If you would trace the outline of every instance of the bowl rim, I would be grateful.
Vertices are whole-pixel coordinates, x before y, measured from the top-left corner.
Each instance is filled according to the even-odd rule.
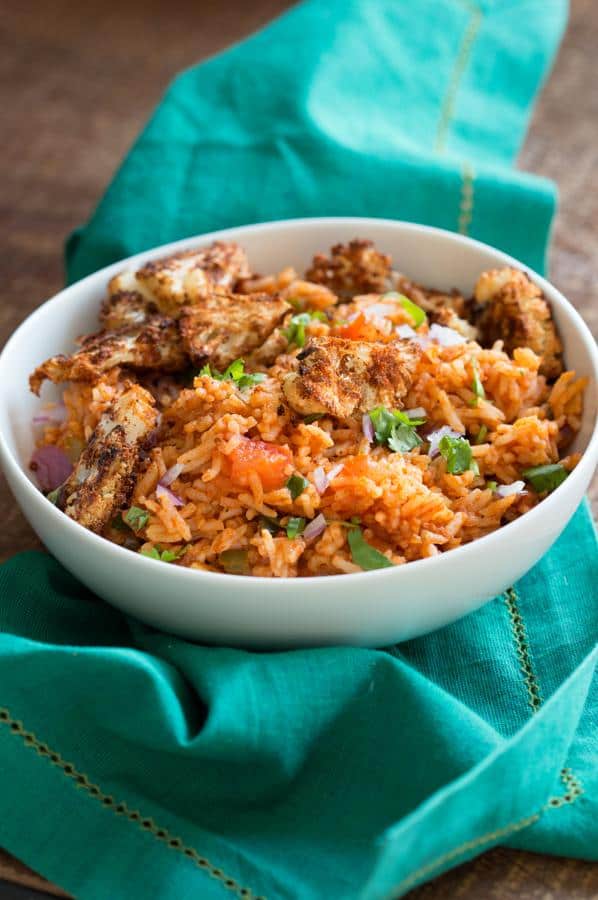
[[[122,267],[212,241],[229,238],[242,241],[243,234],[268,232],[320,226],[351,225],[363,230],[375,226],[388,226],[391,230],[408,231],[421,234],[423,239],[428,235],[438,235],[449,242],[491,252],[499,263],[525,270],[548,296],[568,316],[586,348],[593,368],[591,376],[598,384],[598,348],[586,323],[570,301],[549,281],[522,262],[487,243],[445,229],[399,220],[372,217],[324,216],[278,220],[233,227],[191,236],[145,250],[110,264],[65,287],[43,302],[22,321],[9,338],[0,354],[0,373],[11,348],[19,342],[22,331],[30,327],[48,304],[80,291],[91,281],[106,279]],[[255,586],[259,583],[269,590],[292,584],[324,586],[332,580],[363,579],[376,575],[380,578],[396,578],[407,567],[411,575],[429,573],[450,559],[455,564],[466,561],[482,548],[488,551],[499,541],[516,540],[526,528],[533,527],[540,517],[555,513],[566,489],[582,481],[588,468],[598,462],[598,414],[581,459],[565,481],[536,506],[521,516],[490,533],[444,553],[396,566],[370,571],[301,577],[291,576],[276,578],[264,576],[241,575],[171,566],[172,577],[182,582],[190,577],[203,579],[205,584],[234,578],[237,585],[247,582]],[[75,539],[87,540],[101,552],[114,554],[115,561],[128,561],[129,565],[147,567],[141,570],[149,574],[156,560],[132,552],[85,528],[52,505],[27,476],[22,466],[10,448],[0,424],[0,456],[3,466],[36,503],[42,503],[47,515],[56,517],[56,525],[66,529]]]

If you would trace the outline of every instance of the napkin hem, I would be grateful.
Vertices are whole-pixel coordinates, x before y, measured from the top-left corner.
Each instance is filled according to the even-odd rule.
[[[585,793],[582,781],[573,773],[567,762],[570,758],[581,715],[587,701],[587,695],[598,658],[598,647],[595,647],[541,707],[536,714],[532,714],[522,728],[503,745],[498,747],[471,769],[431,796],[397,825],[386,832],[385,840],[390,847],[389,836],[392,831],[394,839],[404,833],[409,821],[424,820],[424,814],[442,805],[446,800],[459,794],[463,788],[481,773],[488,770],[496,761],[507,754],[513,746],[525,739],[537,727],[533,724],[547,715],[546,711],[566,695],[572,683],[579,681],[581,672],[586,683],[584,694],[576,722],[571,721],[571,733],[567,741],[567,748],[551,781],[546,781],[546,785],[553,784],[558,779],[566,789],[558,795],[549,789],[543,802],[541,796],[537,797],[535,810],[521,817],[521,807],[517,816],[504,826],[484,832],[477,838],[470,839],[422,864],[413,872],[394,882],[386,892],[380,895],[381,900],[394,900],[416,885],[417,881],[436,877],[448,868],[458,864],[456,860],[463,855],[462,863],[473,858],[502,838],[538,823],[550,809],[570,807]],[[366,892],[365,897],[375,896]],[[543,852],[551,853],[550,849]]]
[[[388,894],[388,900],[402,895],[405,891],[413,889],[423,879],[433,878],[440,874],[437,870],[449,863],[454,863],[462,856],[476,850],[476,856],[486,846],[497,844],[499,840],[529,827],[539,821],[543,814],[552,808],[559,808],[565,805],[571,805],[584,793],[581,781],[574,775],[568,766],[560,770],[559,777],[565,789],[564,793],[550,796],[539,810],[523,818],[463,843],[422,866],[407,877],[393,889],[392,896]]]
[[[527,702],[533,713],[538,712],[542,705],[543,699],[538,679],[533,662],[531,648],[528,640],[526,624],[519,608],[519,596],[515,588],[511,587],[502,595],[508,612],[511,634],[519,664],[519,668],[527,694]]]
[[[456,113],[456,103],[460,85],[472,56],[473,50],[484,16],[484,12],[475,0],[460,0],[461,5],[470,16],[462,36],[449,81],[447,90],[442,101],[439,120],[435,140],[435,149],[437,153],[445,152],[450,132],[450,128]]]
[[[261,894],[255,894],[250,888],[243,886],[191,846],[185,844],[181,838],[174,835],[166,828],[159,826],[151,816],[144,817],[138,809],[130,809],[125,801],[117,800],[111,795],[103,792],[100,786],[92,782],[85,773],[79,771],[74,764],[63,759],[60,753],[52,749],[32,732],[27,731],[21,721],[14,718],[6,707],[0,707],[0,725],[7,726],[14,736],[21,738],[23,745],[62,770],[63,774],[72,781],[76,788],[87,792],[90,797],[98,801],[102,807],[136,824],[143,832],[150,833],[170,849],[179,853],[195,863],[199,869],[221,883],[224,888],[243,900],[266,900]]]

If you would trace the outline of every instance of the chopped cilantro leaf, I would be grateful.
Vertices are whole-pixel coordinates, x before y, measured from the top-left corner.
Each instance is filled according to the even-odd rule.
[[[241,390],[254,386],[264,381],[267,376],[265,373],[244,373],[244,359],[237,359],[231,363],[223,373],[212,372],[208,363],[200,370],[199,375],[207,375],[218,381],[231,381]]]
[[[168,549],[162,550],[157,545],[148,550],[144,550],[138,551],[143,555],[150,558],[169,563],[179,559],[186,553],[188,547],[183,547],[177,550],[172,550]]]
[[[427,418],[422,418],[410,417],[405,413],[401,411],[395,410],[393,414],[399,423],[400,422],[406,425],[413,426],[417,427],[425,423]]]
[[[304,424],[311,424],[316,421],[324,417],[325,413],[314,413],[304,417]]]
[[[344,526],[348,528],[353,528],[360,524],[361,520],[359,516],[355,516],[348,520],[330,520],[329,524],[338,524]]]
[[[293,474],[286,483],[286,486],[290,493],[293,500],[297,499],[304,491],[307,488],[309,481],[299,474]]]
[[[420,418],[420,417],[409,415],[405,413],[400,413],[401,421],[415,426],[419,426],[426,423],[427,420],[425,416]]]
[[[361,528],[354,526],[349,531],[347,537],[353,561],[357,565],[366,571],[387,567],[392,567],[394,564],[383,554],[365,541]]]
[[[248,560],[248,549],[230,549],[221,552],[218,557],[220,564],[228,574],[249,575],[250,571]]]
[[[523,471],[522,476],[529,482],[536,492],[540,493],[545,492],[551,492],[557,487],[567,478],[569,473],[561,463],[533,467]]]
[[[403,294],[392,291],[382,295],[382,299],[389,298],[398,299],[403,308],[411,317],[416,328],[422,325],[427,319],[426,312],[419,306]]]
[[[230,363],[229,365],[221,376],[222,380],[228,380],[237,381],[244,375],[244,360],[239,358]]]
[[[412,450],[423,443],[422,439],[418,435],[414,427],[409,426],[401,422],[394,427],[388,440],[388,447],[395,452],[404,453]]]
[[[305,344],[306,337],[305,332],[305,327],[311,320],[309,313],[301,313],[291,318],[289,326],[282,330],[290,345],[294,344],[301,349]]]
[[[484,443],[485,440],[488,433],[488,427],[483,423],[480,427],[478,432],[475,438],[474,443],[477,445]]]
[[[122,532],[128,532],[130,527],[123,520],[122,516],[119,512],[116,516],[114,516],[110,523],[111,527],[116,530]]]
[[[184,556],[187,551],[187,547],[183,547],[178,550],[163,550],[161,554],[161,560],[166,562],[170,562],[179,559]]]
[[[470,469],[472,469],[477,475],[479,471],[477,465],[473,459],[472,450],[468,440],[464,438],[454,438],[446,435],[440,440],[439,447],[440,452],[447,464],[447,471],[451,474],[461,474]]]
[[[133,531],[138,532],[144,528],[149,520],[150,516],[149,512],[139,507],[134,506],[128,509],[123,518],[126,523]]]
[[[497,489],[497,485],[498,486],[496,481],[487,481],[486,484],[486,489],[487,489],[494,493]]]
[[[259,521],[260,527],[263,531],[263,529],[268,530],[272,535],[276,535],[282,528],[278,520],[274,518],[261,515]]]
[[[286,527],[286,534],[289,539],[293,539],[299,535],[304,531],[306,523],[306,519],[302,517],[290,517]]]
[[[389,410],[383,406],[379,406],[370,411],[369,415],[374,428],[376,440],[379,444],[386,444],[397,421],[392,411]]]
[[[373,425],[377,443],[386,445],[395,452],[407,452],[422,444],[422,440],[417,433],[416,427],[426,421],[422,419],[411,419],[403,412],[396,410],[389,410],[383,406],[379,406],[370,411],[369,415]]]
[[[60,490],[60,486],[54,490],[50,492],[46,495],[48,500],[53,504],[57,506]]]
[[[319,311],[313,311],[309,312],[305,312],[292,316],[289,326],[281,331],[290,344],[294,344],[301,349],[305,345],[306,339],[305,327],[313,320],[316,319],[322,321],[326,321],[326,315]]]
[[[471,360],[473,373],[472,389],[474,397],[470,403],[472,407],[479,406],[479,399],[485,399],[485,391],[480,378],[479,365],[476,358],[473,356]]]
[[[265,373],[249,373],[247,374],[243,374],[236,382],[237,386],[240,390],[244,390],[247,388],[252,387],[263,382],[267,377]]]
[[[152,549],[146,550],[140,550],[140,554],[153,559],[160,560],[161,558],[160,552],[154,547],[150,548]]]

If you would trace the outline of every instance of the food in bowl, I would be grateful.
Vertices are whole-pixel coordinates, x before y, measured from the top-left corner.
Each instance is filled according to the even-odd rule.
[[[69,517],[111,541],[156,560],[192,569],[273,577],[331,575],[395,566],[442,553],[486,535],[527,512],[565,479],[580,457],[568,450],[580,426],[586,380],[563,368],[560,339],[546,299],[524,272],[510,266],[481,273],[472,297],[438,291],[410,281],[368,240],[354,240],[317,256],[303,277],[290,268],[265,276],[253,273],[243,250],[235,243],[222,241],[155,260],[111,279],[100,312],[101,331],[84,338],[73,355],[52,357],[31,375],[31,389],[37,394],[45,380],[66,384],[61,404],[47,407],[33,421],[39,437],[31,463],[43,491]]]

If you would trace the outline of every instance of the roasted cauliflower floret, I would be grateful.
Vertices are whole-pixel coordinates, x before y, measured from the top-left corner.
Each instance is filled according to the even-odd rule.
[[[250,277],[250,270],[245,252],[236,243],[216,241],[208,247],[183,251],[164,258],[149,261],[137,271],[125,271],[114,277],[109,284],[109,295],[125,292],[135,292],[156,304],[160,312],[166,315],[177,317],[183,306],[194,305],[202,298],[216,289],[224,291],[231,290],[239,279]]]
[[[480,276],[475,289],[475,300],[477,304],[477,323],[483,343],[490,345],[497,340],[502,340],[506,351],[510,354],[518,347],[528,347],[541,357],[540,373],[551,379],[558,377],[563,368],[561,359],[562,347],[549,307],[540,290],[522,271],[507,267],[502,269],[486,271]]]
[[[116,512],[128,503],[133,489],[143,450],[158,421],[158,415],[151,395],[138,385],[131,385],[104,413],[70,476],[59,490],[57,504],[68,516],[94,532],[100,532]]]
[[[117,366],[127,366],[136,370],[151,371],[157,370],[168,373],[184,370],[188,365],[188,360],[183,350],[178,325],[174,320],[159,316],[152,316],[140,327],[123,328],[116,331],[103,331],[81,339],[81,348],[69,357],[61,355],[50,358],[35,370],[29,380],[32,392],[38,394],[44,380],[48,379],[56,383],[67,381],[95,381],[102,373]]]
[[[287,351],[289,346],[289,342],[282,329],[278,326],[266,339],[262,344],[246,356],[246,363],[252,369],[272,365],[280,355]]]
[[[394,272],[393,276],[395,289],[406,296],[427,312],[430,322],[452,328],[468,340],[478,340],[479,332],[475,325],[469,321],[468,312],[468,305],[464,296],[456,290],[445,292],[425,287],[411,280],[399,273]]]
[[[467,304],[464,296],[456,290],[448,292],[427,288],[397,272],[393,272],[393,289],[406,296],[426,311],[431,319],[443,324],[438,316],[446,309],[452,309],[456,315],[462,318],[467,318]]]
[[[542,295],[539,288],[532,282],[523,271],[508,267],[500,269],[485,270],[480,276],[476,284],[474,291],[475,300],[480,304],[486,304],[506,289],[522,296],[526,295],[531,298]]]
[[[204,297],[194,306],[183,309],[179,324],[185,350],[194,364],[201,365],[208,360],[217,369],[224,369],[232,361],[262,346],[292,308],[281,298],[267,294],[253,294],[247,295],[211,293]]]
[[[285,377],[283,388],[287,401],[294,410],[302,415],[329,414],[339,418],[348,418],[357,413],[366,412],[379,405],[395,408],[400,406],[411,385],[421,353],[419,345],[407,340],[399,340],[390,343],[349,340],[333,337],[311,339],[298,357],[299,368]]]
[[[358,294],[381,293],[388,289],[391,269],[391,258],[379,252],[370,240],[355,239],[345,245],[339,244],[332,247],[330,258],[323,254],[315,254],[311,267],[306,272],[307,280],[325,285],[338,295],[344,298]]]
[[[158,315],[158,308],[154,302],[146,299],[143,295],[136,291],[120,291],[109,296],[102,302],[100,313],[100,320],[105,330],[114,331],[125,327],[138,326],[146,322],[150,316]]]

